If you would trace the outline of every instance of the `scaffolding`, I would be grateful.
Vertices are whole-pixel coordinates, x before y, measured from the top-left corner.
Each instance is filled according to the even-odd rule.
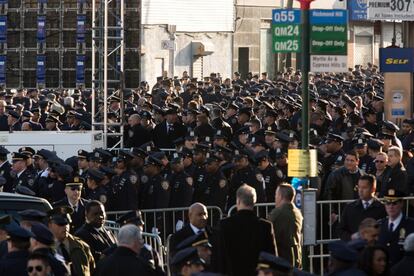
[[[103,139],[105,148],[123,148],[123,109],[124,76],[124,0],[92,0],[92,93],[92,130],[99,129],[103,130]],[[119,121],[110,122],[108,118],[109,107],[108,103],[115,98],[119,98],[120,102],[119,117]]]

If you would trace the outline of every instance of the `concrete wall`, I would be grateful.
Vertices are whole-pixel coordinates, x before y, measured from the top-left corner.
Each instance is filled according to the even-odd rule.
[[[187,71],[191,74],[194,58],[192,54],[192,50],[191,41],[198,41],[211,43],[213,48],[213,53],[203,57],[203,70],[204,76],[208,76],[212,72],[219,72],[224,77],[231,77],[232,71],[231,65],[232,55],[232,33],[225,33],[176,33],[175,69],[174,76],[181,76],[183,71]],[[166,29],[166,25],[147,25],[143,27],[142,44],[144,49],[141,61],[141,80],[146,80],[152,85],[156,82],[156,77],[161,75],[163,70],[168,72],[169,64],[169,51],[161,49],[161,40],[169,40],[169,35]]]

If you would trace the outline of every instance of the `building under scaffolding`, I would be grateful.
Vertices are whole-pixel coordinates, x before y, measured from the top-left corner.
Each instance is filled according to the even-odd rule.
[[[105,16],[104,7],[104,2],[94,0],[95,8],[95,35],[93,39],[93,2],[84,0],[0,0],[0,84],[8,88],[33,88],[37,87],[58,88],[92,87],[92,60],[95,60],[95,74],[94,79],[95,87],[103,89],[104,77],[104,51],[105,39],[103,29]],[[136,88],[139,84],[139,70],[140,18],[139,13],[140,1],[125,0],[122,8],[119,0],[108,1],[107,26],[120,26],[119,15],[124,10],[124,20],[119,28],[109,28],[107,38],[107,79],[108,87],[120,87],[120,74],[121,55],[123,55],[125,87],[130,88]],[[95,58],[92,58],[92,41],[95,41]],[[119,47],[121,40],[123,45]]]

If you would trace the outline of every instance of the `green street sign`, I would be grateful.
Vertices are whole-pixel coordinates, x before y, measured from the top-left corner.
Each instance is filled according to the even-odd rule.
[[[347,45],[348,41],[347,36],[347,10],[310,10],[310,53],[313,55],[347,55]]]
[[[299,53],[301,49],[301,26],[298,24],[278,24],[272,25],[273,43],[273,49],[274,53],[285,53],[294,52]]]
[[[291,10],[285,9],[276,9],[272,11],[272,40],[273,42],[272,47],[274,53],[289,53],[293,52],[298,53],[301,51],[301,14],[300,10],[295,9]]]
[[[347,25],[311,25],[310,42],[310,50],[311,54],[328,54],[347,55]]]

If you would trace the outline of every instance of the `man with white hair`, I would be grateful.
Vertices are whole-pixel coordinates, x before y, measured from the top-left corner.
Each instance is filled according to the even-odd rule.
[[[140,252],[143,245],[142,230],[135,225],[128,224],[121,227],[117,235],[118,245],[113,254],[101,260],[98,264],[94,275],[101,276],[113,276],[144,275],[155,275],[155,270],[139,258],[137,256]]]
[[[414,233],[408,235],[405,240],[404,243],[404,256],[401,260],[401,261],[394,265],[391,269],[391,275],[406,276],[412,275],[412,268],[414,265]]]

